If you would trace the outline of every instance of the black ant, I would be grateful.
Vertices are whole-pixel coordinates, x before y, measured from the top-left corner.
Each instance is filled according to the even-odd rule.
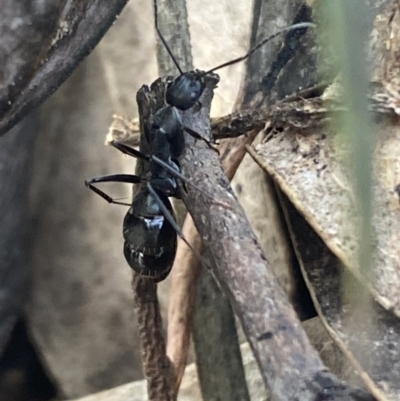
[[[216,203],[211,196],[205,193],[181,175],[178,160],[182,153],[185,145],[184,130],[195,138],[204,140],[211,147],[210,143],[198,133],[183,125],[179,111],[185,111],[197,104],[201,106],[199,100],[205,88],[205,76],[221,68],[237,63],[246,59],[259,48],[282,33],[295,29],[314,27],[314,24],[306,22],[293,25],[281,30],[259,43],[245,55],[220,65],[206,72],[198,70],[183,72],[158,27],[157,8],[157,1],[154,0],[154,9],[155,27],[159,37],[179,71],[180,75],[168,83],[165,92],[165,105],[157,110],[152,117],[148,145],[148,155],[136,150],[129,146],[114,141],[110,144],[124,153],[147,162],[142,176],[121,174],[99,177],[84,182],[87,186],[110,203],[130,206],[123,223],[124,247],[124,255],[131,268],[144,277],[149,278],[157,282],[162,280],[169,274],[175,257],[177,242],[176,233],[181,237],[201,261],[205,264],[202,258],[185,239],[182,232],[175,219],[169,197],[181,198],[177,182],[177,178],[194,187]],[[134,197],[131,204],[116,201],[92,184],[102,182],[120,182],[140,184],[139,191]]]
[[[180,228],[175,219],[173,210],[168,197],[180,198],[176,177],[191,185],[208,197],[213,198],[194,185],[180,174],[178,166],[171,158],[171,149],[165,135],[157,133],[152,137],[158,138],[149,144],[151,156],[146,155],[127,145],[113,141],[110,144],[125,154],[147,161],[148,167],[144,177],[127,174],[121,174],[98,177],[84,182],[88,187],[110,203],[130,206],[123,223],[124,249],[124,255],[131,268],[142,276],[158,282],[166,278],[170,271],[175,257],[177,242],[176,233],[180,236],[202,262],[205,263],[202,258],[186,240]],[[134,197],[131,204],[126,203],[115,200],[92,184],[103,182],[121,182],[141,185],[139,191]]]

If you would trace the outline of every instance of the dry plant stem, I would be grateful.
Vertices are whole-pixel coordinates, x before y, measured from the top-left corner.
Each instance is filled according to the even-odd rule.
[[[243,136],[247,136],[253,131],[257,131],[263,128],[271,113],[269,108],[264,107],[260,110],[241,113],[234,113],[223,117],[219,117],[211,119],[212,132],[214,140],[222,140],[220,148],[221,155],[225,149],[229,149],[238,146],[242,143],[243,139],[237,141],[226,141],[226,139],[232,139]],[[140,143],[140,125],[138,119],[128,119],[114,113],[112,125],[111,123],[106,139],[107,146],[113,140],[124,143],[131,146],[137,147]]]
[[[251,145],[254,140],[259,132],[259,128],[251,131],[247,134],[245,138],[235,138],[229,139],[222,141],[219,149],[221,154],[221,160],[226,176],[230,182],[234,177],[236,172],[246,153],[246,146]]]
[[[169,399],[176,399],[178,386],[176,384],[176,380],[175,369],[166,354],[165,340],[162,335],[162,324],[160,315],[155,316],[150,309],[140,309],[145,305],[141,306],[135,300],[139,321],[143,344],[143,364],[144,370],[148,368],[148,359],[152,358],[154,363],[158,360],[164,360],[168,367],[169,371],[165,369],[158,369],[156,373],[158,377],[153,379],[148,378],[149,382],[148,395],[150,400],[161,400],[168,395]],[[158,3],[158,19],[159,27],[167,41],[173,50],[175,55],[179,61],[180,66],[185,69],[189,69],[192,64],[189,30],[187,20],[186,4],[184,0],[170,1],[172,0],[160,0]],[[176,73],[177,69],[167,52],[164,46],[157,39],[157,57],[160,76],[164,76]],[[140,150],[147,154],[149,150],[145,140],[146,135],[143,128],[146,123],[146,119],[150,117],[151,112],[146,109],[144,114],[138,98],[138,103],[141,120]],[[149,290],[153,290],[153,304],[158,306],[158,302],[156,294],[156,289],[149,285]],[[140,323],[140,315],[145,316],[148,314],[144,328]],[[151,336],[152,331],[156,331],[159,335],[153,336],[152,341],[147,337]],[[157,391],[153,391],[150,379],[156,384]],[[182,376],[182,372],[178,372],[178,381],[180,382]],[[139,167],[137,167],[137,172],[142,169],[139,162]],[[160,104],[164,104],[164,96],[161,100]],[[135,286],[134,291],[135,297],[139,297],[135,293]],[[168,386],[164,387],[166,382],[168,382]],[[173,376],[173,380],[167,380]]]
[[[261,372],[265,385],[270,387],[274,400],[296,400],[309,401],[324,397],[329,392],[332,400],[351,400],[349,388],[339,380],[325,367],[301,326],[294,310],[277,281],[270,265],[264,256],[241,207],[232,192],[217,155],[202,142],[186,137],[187,147],[184,155],[180,160],[183,173],[192,178],[193,182],[208,193],[213,193],[218,200],[232,205],[234,212],[219,206],[190,188],[184,197],[184,201],[202,237],[212,254],[216,266],[214,273],[225,294],[230,300],[235,311],[240,320]],[[203,135],[210,133],[209,107],[211,102],[214,83],[209,80],[201,101],[203,108],[198,112],[188,111],[183,114],[183,123]]]
[[[186,4],[185,0],[160,0],[158,3],[158,18],[159,28],[171,49],[181,69],[185,71],[193,69],[193,63],[191,51],[190,35],[187,14]],[[167,353],[175,367],[176,377],[175,390],[178,391],[183,375],[186,362],[188,349],[190,341],[190,332],[188,331],[181,336],[176,336],[176,331],[180,331],[180,314],[185,315],[185,311],[194,300],[195,293],[192,294],[193,299],[188,300],[188,304],[176,302],[182,306],[182,310],[176,310],[169,302],[168,337]],[[160,76],[172,75],[176,74],[178,70],[164,45],[161,42],[160,38],[157,37],[157,58]],[[193,265],[194,275],[196,270],[192,252],[185,252],[186,245],[179,239],[177,252],[174,263],[173,270],[182,265]],[[185,280],[185,271],[180,274],[174,274],[172,280],[172,288],[176,288],[176,291],[171,289],[170,294],[178,300],[182,297],[179,284],[175,284],[175,281]],[[177,220],[182,222],[186,211],[181,201],[173,200],[172,202],[175,208]],[[198,248],[194,238],[195,234],[187,232],[185,234],[188,241]],[[176,322],[171,329],[170,319]],[[185,230],[186,222],[183,228]]]
[[[176,389],[179,389],[186,365],[190,342],[191,328],[191,324],[193,313],[196,294],[196,285],[201,269],[201,265],[193,253],[182,240],[179,240],[177,252],[171,275],[172,275],[170,295],[168,315],[168,331],[167,354],[175,368],[176,376]],[[191,216],[187,213],[183,227],[183,232],[186,238],[192,246],[201,253],[202,242],[193,223]]]
[[[265,106],[264,108],[245,111],[238,113],[233,113],[226,116],[218,117],[212,119],[211,122],[212,133],[215,140],[221,139],[238,137],[250,131],[262,129],[265,124],[265,122],[268,118],[271,110]]]
[[[194,308],[196,289],[196,284],[201,270],[201,266],[199,262],[192,252],[183,241],[179,240],[178,245],[177,253],[171,275],[172,276],[168,317],[168,331],[167,354],[175,368],[177,380],[176,386],[178,390],[185,370],[190,342],[191,324]],[[220,148],[221,156],[225,171],[229,180],[233,179],[234,175],[242,160],[246,152],[245,146],[252,143],[258,132],[255,130],[248,134],[246,138],[236,138],[222,141]],[[186,238],[197,251],[201,252],[202,242],[193,223],[191,216],[187,214],[183,227],[183,232]]]
[[[183,71],[188,71],[193,69],[193,64],[191,50],[190,34],[185,0],[158,0],[158,17],[159,27],[162,33],[180,66]],[[157,58],[160,76],[173,75],[177,74],[178,70],[165,47],[157,36]]]
[[[251,401],[247,385],[241,352],[236,327],[234,314],[229,300],[224,296],[214,278],[207,269],[202,269],[197,285],[196,292],[195,312],[193,318],[192,338],[196,360],[198,378],[204,401]],[[205,257],[210,258],[209,251]]]
[[[162,331],[162,323],[157,295],[157,285],[149,280],[140,278],[139,274],[133,273],[132,285],[134,300],[134,306],[137,314],[139,331],[142,344],[142,355],[143,371],[148,384],[148,397],[150,401],[171,401],[176,400],[177,395],[175,389],[175,377],[174,368],[171,363],[165,352],[165,343]]]

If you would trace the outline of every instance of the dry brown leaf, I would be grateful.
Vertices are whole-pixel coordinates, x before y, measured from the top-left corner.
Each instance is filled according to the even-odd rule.
[[[400,396],[400,321],[396,316],[386,310],[378,303],[371,299],[370,294],[348,274],[334,255],[312,229],[292,206],[285,202],[291,234],[302,270],[316,306],[324,324],[330,334],[346,356],[359,372],[360,376],[364,383],[379,401],[398,400]],[[360,302],[364,302],[364,307],[360,308]]]
[[[270,132],[263,144],[248,149],[254,159],[270,174],[292,203],[286,210],[292,237],[303,272],[317,309],[329,332],[347,357],[358,370],[364,383],[378,400],[397,400],[400,396],[399,358],[400,354],[400,297],[398,289],[400,284],[400,125],[399,113],[398,49],[400,18],[398,1],[393,3],[386,13],[378,16],[371,39],[371,48],[376,68],[372,77],[371,108],[374,113],[374,124],[372,128],[376,139],[373,164],[373,214],[372,218],[374,238],[373,267],[370,279],[363,276],[362,267],[358,265],[358,238],[357,229],[360,219],[349,176],[350,168],[343,163],[344,156],[348,151],[333,128],[327,108],[333,113],[344,113],[344,109],[337,107],[340,103],[340,78],[336,80],[323,97],[277,105],[269,111]],[[339,266],[341,261],[354,275],[348,275],[348,269]],[[294,206],[305,219],[295,211]]]
[[[356,231],[357,223],[356,206],[345,166],[340,163],[342,149],[338,145],[337,136],[321,122],[316,122],[314,125],[300,130],[292,125],[287,124],[271,134],[268,141],[256,147],[256,152],[251,152],[257,161],[274,179],[296,207],[335,255],[360,278],[364,281],[357,262],[357,252],[358,248]],[[385,309],[392,309],[400,317],[400,295],[398,291],[400,284],[400,204],[398,195],[395,189],[400,182],[400,163],[398,159],[400,152],[400,132],[398,117],[393,117],[375,125],[376,135],[378,141],[375,152],[375,170],[376,180],[374,189],[375,201],[373,222],[376,238],[376,247],[374,253],[374,263],[370,287],[374,295]]]
[[[358,247],[357,230],[359,219],[355,200],[348,174],[349,169],[341,161],[348,151],[330,124],[329,112],[346,112],[340,105],[340,76],[321,98],[297,101],[276,106],[270,112],[269,123],[271,127],[267,141],[251,152],[260,165],[272,176],[293,203],[334,254],[363,282],[369,282],[362,275],[358,260]],[[369,287],[382,306],[400,316],[400,295],[398,290],[400,283],[400,203],[398,191],[400,180],[400,131],[398,113],[400,83],[398,78],[400,30],[400,5],[394,0],[376,19],[370,42],[370,59],[373,65],[370,99],[375,121],[373,128],[376,140],[374,156],[374,214],[373,218],[374,240],[374,262]]]

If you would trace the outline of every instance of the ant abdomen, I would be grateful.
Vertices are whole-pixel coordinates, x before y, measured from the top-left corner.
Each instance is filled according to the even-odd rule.
[[[148,191],[143,190],[136,197],[124,220],[123,229],[123,235],[125,240],[124,247],[124,255],[130,267],[141,276],[157,281],[163,280],[170,273],[175,256],[177,244],[177,240],[176,233],[174,229],[165,217],[154,197]],[[173,214],[172,208],[168,199],[164,194],[160,193],[165,206]]]
[[[175,258],[176,248],[173,250],[164,250],[154,255],[131,249],[131,244],[125,241],[124,246],[124,252],[125,258],[131,268],[142,277],[158,282],[164,280],[170,272]],[[173,235],[176,237],[175,232]]]
[[[190,71],[180,75],[169,84],[166,91],[166,102],[170,105],[184,111],[189,109],[197,103],[205,88],[205,83],[203,75],[200,71]]]
[[[124,255],[130,267],[142,277],[158,282],[164,280],[170,273],[175,258],[176,246],[172,249],[159,249],[155,254],[149,254],[136,250],[132,249],[132,245],[125,240],[124,247]],[[176,235],[175,232],[171,235],[175,238],[176,243]]]

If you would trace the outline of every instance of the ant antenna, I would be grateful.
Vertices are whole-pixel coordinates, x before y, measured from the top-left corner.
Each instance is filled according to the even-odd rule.
[[[246,59],[251,55],[258,49],[268,42],[272,40],[283,33],[293,30],[305,28],[316,28],[315,24],[308,22],[304,22],[302,23],[298,23],[284,28],[278,31],[267,38],[263,40],[255,46],[247,53],[245,55],[230,61],[224,63],[202,74],[201,76],[204,76],[210,73],[220,69],[237,63],[242,61]]]
[[[180,75],[184,74],[183,73],[182,69],[180,67],[178,62],[172,52],[161,32],[159,29],[158,24],[158,9],[157,0],[153,0],[154,8],[154,14],[155,28],[160,39],[171,58],[175,65],[179,71]]]

